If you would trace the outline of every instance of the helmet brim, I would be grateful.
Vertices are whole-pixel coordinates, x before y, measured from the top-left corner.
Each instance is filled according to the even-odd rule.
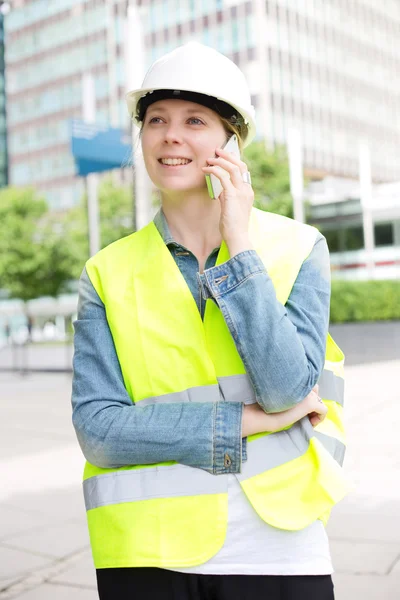
[[[164,86],[159,88],[142,88],[130,91],[126,95],[126,101],[129,114],[133,122],[140,128],[142,122],[138,117],[138,107],[140,100],[148,94],[158,91],[167,90],[171,93],[170,97],[175,97],[171,95],[175,91],[175,88],[168,88]],[[227,99],[219,96],[212,97],[207,95],[208,98],[215,99],[233,108],[235,112],[241,116],[247,126],[247,134],[243,141],[243,145],[244,147],[248,146],[255,137],[256,129],[254,117],[240,107],[234,104]],[[193,90],[186,89],[181,88],[180,91],[195,94]],[[206,104],[203,102],[198,102],[201,104]],[[179,98],[178,94],[176,97]]]

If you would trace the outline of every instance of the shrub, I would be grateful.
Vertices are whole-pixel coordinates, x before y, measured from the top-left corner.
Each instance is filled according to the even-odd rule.
[[[331,323],[354,322],[359,321],[400,320],[400,281],[393,280],[385,281],[350,281],[332,280],[332,287],[330,321]]]

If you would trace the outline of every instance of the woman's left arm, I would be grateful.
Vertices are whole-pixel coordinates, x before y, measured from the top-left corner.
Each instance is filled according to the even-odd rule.
[[[285,306],[277,300],[273,284],[256,250],[246,250],[237,254],[227,262],[209,269],[199,276],[204,296],[215,300],[221,310],[252,383],[259,403],[266,412],[278,412],[289,409],[308,395],[318,380],[324,365],[326,341],[329,318],[330,290],[330,271],[329,254],[325,238],[320,233],[309,256],[303,264]]]

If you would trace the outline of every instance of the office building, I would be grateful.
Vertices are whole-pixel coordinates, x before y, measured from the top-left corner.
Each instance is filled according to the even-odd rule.
[[[7,146],[6,107],[5,84],[5,63],[4,56],[5,58],[4,35],[4,15],[2,11],[3,3],[0,2],[0,188],[8,185],[8,165]],[[6,12],[7,8],[3,11]]]
[[[362,194],[358,182],[343,178],[327,177],[323,180],[311,182],[305,191],[309,204],[309,221],[316,225],[326,237],[331,254],[332,273],[334,277],[344,279],[400,279],[400,182],[376,184],[372,186],[369,208],[371,217],[373,237],[373,246],[370,255],[365,246],[364,213],[361,200]]]
[[[270,146],[285,143],[290,127],[301,130],[305,171],[314,180],[328,175],[358,178],[358,143],[363,140],[370,144],[373,179],[378,183],[400,180],[399,154],[400,146],[400,56],[398,50],[398,34],[400,30],[400,3],[396,0],[300,0],[138,0],[146,51],[147,64],[175,46],[193,39],[212,46],[234,59],[247,75],[256,108],[259,134],[265,136]],[[127,0],[14,0],[12,10],[6,18],[6,55],[10,182],[19,185],[32,184],[44,192],[54,208],[67,207],[77,202],[83,191],[83,182],[74,175],[74,163],[69,148],[68,118],[82,116],[82,75],[89,71],[96,77],[97,121],[123,127],[129,125],[124,100],[126,80],[124,48],[124,28]]]

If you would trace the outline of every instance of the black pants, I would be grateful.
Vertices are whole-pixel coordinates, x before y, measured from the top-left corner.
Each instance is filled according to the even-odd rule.
[[[116,569],[97,569],[97,581],[100,600],[334,600],[334,595],[331,575],[307,576],[223,575],[203,575],[182,573],[155,568],[114,568]]]

